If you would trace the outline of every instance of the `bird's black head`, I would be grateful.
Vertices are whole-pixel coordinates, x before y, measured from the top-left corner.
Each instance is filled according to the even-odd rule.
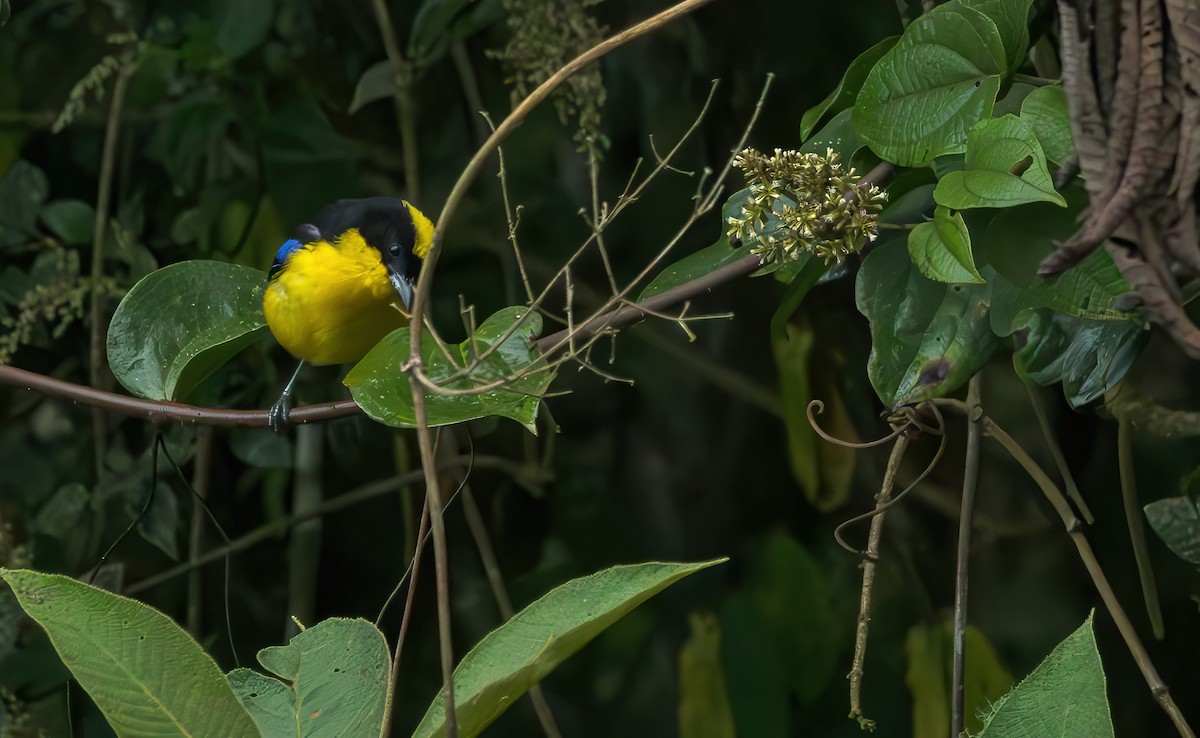
[[[413,211],[406,202],[392,197],[381,196],[361,199],[341,200],[321,210],[310,224],[300,228],[315,228],[322,238],[333,240],[348,229],[357,228],[366,243],[380,252],[382,261],[394,286],[407,308],[411,304],[413,286],[419,274],[423,256],[428,247],[426,229],[418,226],[428,225],[428,221],[421,216],[423,223],[414,223]]]

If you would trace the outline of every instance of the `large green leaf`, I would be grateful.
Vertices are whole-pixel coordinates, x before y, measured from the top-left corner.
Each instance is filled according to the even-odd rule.
[[[392,97],[397,90],[396,81],[396,74],[390,60],[385,59],[370,66],[361,75],[356,85],[353,97],[347,112],[352,115],[366,105],[379,100]]]
[[[959,283],[984,283],[975,265],[971,250],[970,235],[961,215],[939,205],[935,211],[933,220],[919,224],[909,233],[907,244],[910,258],[921,274],[934,281],[952,284]]]
[[[823,156],[831,149],[840,156],[843,162],[850,162],[857,152],[865,146],[866,142],[856,129],[852,123],[852,109],[846,109],[834,115],[826,125],[819,130],[798,149],[803,153],[814,153]]]
[[[44,225],[57,236],[64,244],[76,246],[90,243],[94,234],[95,212],[91,205],[79,200],[67,199],[69,200],[57,200],[47,204],[39,214]]]
[[[541,330],[541,315],[522,307],[509,307],[495,313],[481,324],[473,337],[450,349],[456,363],[451,362],[427,332],[423,333],[422,356],[428,378],[452,390],[466,390],[512,376],[519,371],[533,366],[532,372],[501,387],[477,393],[447,395],[426,391],[425,402],[429,427],[445,425],[491,416],[500,416],[515,420],[536,434],[535,422],[541,396],[554,377],[554,370],[548,370],[532,340]],[[399,370],[399,365],[409,357],[410,333],[407,327],[394,331],[377,344],[342,380],[366,414],[379,422],[398,427],[416,427],[412,396],[407,374]],[[511,334],[468,374],[450,381],[446,381],[498,342],[507,333]]]
[[[146,605],[60,575],[45,574],[28,570],[0,570],[26,612],[45,629],[59,656],[104,715],[118,736],[174,735],[252,737],[260,735],[251,718],[233,694],[218,666],[188,634],[163,614]]]
[[[221,262],[196,260],[167,266],[146,276],[129,291],[116,310],[109,327],[107,347],[109,365],[119,382],[131,393],[152,400],[181,400],[204,379],[256,338],[255,332],[263,327],[262,297],[267,275],[252,268]]]
[[[234,669],[228,676],[229,685],[253,718],[263,736],[302,735],[311,738],[351,736],[377,736],[381,734],[389,686],[389,651],[383,634],[371,624],[361,619],[330,618],[306,629],[284,646],[267,647],[258,653],[259,663],[279,678],[266,676],[247,668]]]
[[[1065,92],[1059,84],[1038,87],[1031,91],[1021,104],[1020,117],[1034,132],[1048,160],[1057,163],[1062,163],[1070,159],[1075,150]]]
[[[992,712],[983,719],[983,728],[976,738],[1024,738],[1028,736],[1054,736],[1058,738],[1111,738],[1114,733],[1105,688],[1106,680],[1094,636],[1091,613],[1083,625],[1059,644],[1043,662],[1013,690],[995,702]]]
[[[716,242],[685,257],[665,268],[648,283],[639,295],[639,301],[660,293],[708,274],[720,267],[750,253],[744,244],[735,249],[729,242],[727,234],[729,218],[740,215],[742,205],[747,201],[749,189],[743,189],[730,196],[722,207],[721,236]],[[774,219],[776,228],[780,226],[778,219]]]
[[[999,344],[989,327],[988,314],[991,297],[990,285],[946,285],[927,280],[913,265],[903,244],[894,239],[875,248],[862,264],[856,284],[857,307],[870,321],[872,350],[868,365],[868,375],[877,394],[891,408],[949,394],[960,386],[984,365]]]
[[[837,112],[852,106],[857,95],[871,69],[900,39],[896,36],[890,36],[880,41],[859,55],[850,65],[834,90],[822,101],[804,113],[801,121],[800,132],[801,140],[807,139],[819,121],[830,111]]]
[[[463,659],[454,672],[455,706],[459,738],[473,738],[560,663],[641,603],[682,578],[726,560],[718,559],[699,563],[649,563],[614,567],[561,585],[527,607],[483,639]],[[445,735],[445,711],[443,696],[439,695],[431,705],[414,733],[413,738],[428,738]]]
[[[934,197],[938,204],[954,209],[1005,207],[1034,202],[1051,202],[1066,207],[1066,202],[1055,189],[1047,165],[1046,157],[1035,135],[1022,120],[1011,114],[978,122],[969,133],[963,169],[945,174],[936,187]]]
[[[1006,53],[1009,71],[1015,71],[1023,62],[1028,52],[1029,41],[1028,18],[1032,0],[960,0],[965,5],[971,7],[985,14],[995,23]]]
[[[1008,62],[1004,44],[996,24],[982,12],[951,1],[921,16],[908,26],[900,41],[874,66],[858,94],[852,119],[856,129],[881,158],[906,167],[928,164],[935,156],[965,151],[968,131],[976,123],[990,116]]]

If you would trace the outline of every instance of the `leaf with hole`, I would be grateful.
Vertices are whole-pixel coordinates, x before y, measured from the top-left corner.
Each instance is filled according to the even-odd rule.
[[[422,356],[426,374],[431,381],[453,392],[473,390],[481,385],[504,382],[487,390],[457,394],[440,394],[431,390],[425,392],[427,420],[430,427],[442,426],[490,416],[506,417],[517,421],[534,433],[540,399],[554,377],[556,371],[548,367],[533,341],[542,328],[541,316],[523,307],[509,307],[495,313],[480,325],[474,335],[457,346],[447,347],[450,357],[426,331],[422,335]],[[393,332],[381,341],[348,373],[343,382],[367,415],[380,422],[397,427],[417,427],[408,375],[398,368],[409,357],[410,331],[406,326]],[[519,373],[524,375],[505,382]]]
[[[258,738],[258,730],[229,687],[216,664],[187,633],[165,615],[139,602],[90,586],[64,576],[25,570],[0,569],[0,575],[11,587],[23,609],[44,628],[61,659],[101,711],[115,732],[120,736],[182,735]]]
[[[940,155],[965,151],[969,129],[978,122],[989,117],[1008,64],[1004,44],[996,24],[982,12],[955,2],[948,2],[912,21],[898,43],[873,66],[856,98],[853,116],[854,127],[879,157],[902,166],[921,166]]]
[[[1026,124],[1016,116],[1006,115],[998,118],[981,121],[972,128],[969,134],[963,170],[946,173],[935,188],[934,197],[938,204],[953,209],[982,208],[1000,208],[1035,202],[1050,202],[1065,207],[1067,203],[1054,187],[1040,143]]]
[[[304,735],[313,738],[349,736],[379,736],[382,730],[389,688],[390,655],[384,636],[374,625],[361,619],[330,618],[303,630],[286,645],[263,648],[257,655],[259,663],[275,676],[267,676],[248,668],[236,668],[228,674],[228,683],[264,736]]]
[[[718,559],[699,563],[649,563],[613,567],[592,575],[572,580],[556,588],[525,608],[478,643],[461,661],[454,672],[455,711],[459,738],[474,738],[531,687],[551,672],[563,661],[640,604],[680,579],[727,560]],[[432,738],[446,735],[444,702],[440,694],[430,706],[412,738]]]
[[[229,263],[197,260],[174,264],[155,271],[138,282],[121,301],[110,323],[107,342],[108,362],[118,381],[131,393],[152,400],[181,400],[208,376],[257,338],[265,323],[262,311],[262,296],[267,276],[261,271]]]

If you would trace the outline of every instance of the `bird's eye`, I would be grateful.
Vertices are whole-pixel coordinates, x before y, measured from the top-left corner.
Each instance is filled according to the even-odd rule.
[[[402,252],[402,248],[401,244],[397,243],[393,243],[389,245],[388,250],[389,254],[394,257],[399,257]]]

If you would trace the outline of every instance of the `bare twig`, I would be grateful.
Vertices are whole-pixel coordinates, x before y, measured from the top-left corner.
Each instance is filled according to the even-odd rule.
[[[190,524],[189,543],[189,560],[196,560],[202,554],[205,509],[202,503],[208,496],[211,480],[213,449],[213,430],[209,427],[201,427],[197,434],[196,447],[193,463],[193,478],[190,486],[195,497]],[[203,596],[202,583],[199,568],[189,573],[186,615],[187,629],[197,640],[201,637]]]
[[[102,152],[93,237],[91,275],[89,383],[94,387],[100,388],[106,383],[105,371],[107,367],[105,349],[106,317],[104,313],[104,293],[100,286],[104,276],[105,243],[116,165],[116,155],[125,98],[133,68],[130,63],[122,63],[117,72],[106,128]],[[107,443],[107,417],[98,407],[92,413],[93,440],[96,472],[98,477],[103,477],[104,460]]]
[[[1081,495],[1061,449],[1051,429],[1045,407],[1036,387],[1028,377],[1018,372],[1020,377],[1026,388],[1030,403],[1049,451],[1063,481],[1067,495],[1076,506],[1087,523],[1094,524],[1094,518],[1086,502]]]
[[[860,608],[856,626],[854,655],[848,678],[850,682],[850,717],[857,719],[861,728],[874,731],[875,723],[865,717],[862,709],[861,694],[868,634],[873,587],[881,542],[884,514],[881,510],[872,520],[866,552],[862,565],[863,571],[863,581],[860,599]],[[876,497],[877,508],[888,503],[895,482],[895,478],[909,441],[907,436],[901,434],[896,437],[887,465],[879,493]]]
[[[964,731],[965,711],[965,635],[967,623],[969,561],[973,515],[980,459],[980,375],[975,375],[969,382],[967,399],[968,413],[967,442],[960,512],[955,575],[955,597],[952,638],[952,664],[951,721],[950,738],[959,738]]]
[[[1147,613],[1155,639],[1162,640],[1165,636],[1165,628],[1157,591],[1156,582],[1144,531],[1144,516],[1138,498],[1133,447],[1133,425],[1127,417],[1118,418],[1118,459],[1122,498],[1135,560]]]

